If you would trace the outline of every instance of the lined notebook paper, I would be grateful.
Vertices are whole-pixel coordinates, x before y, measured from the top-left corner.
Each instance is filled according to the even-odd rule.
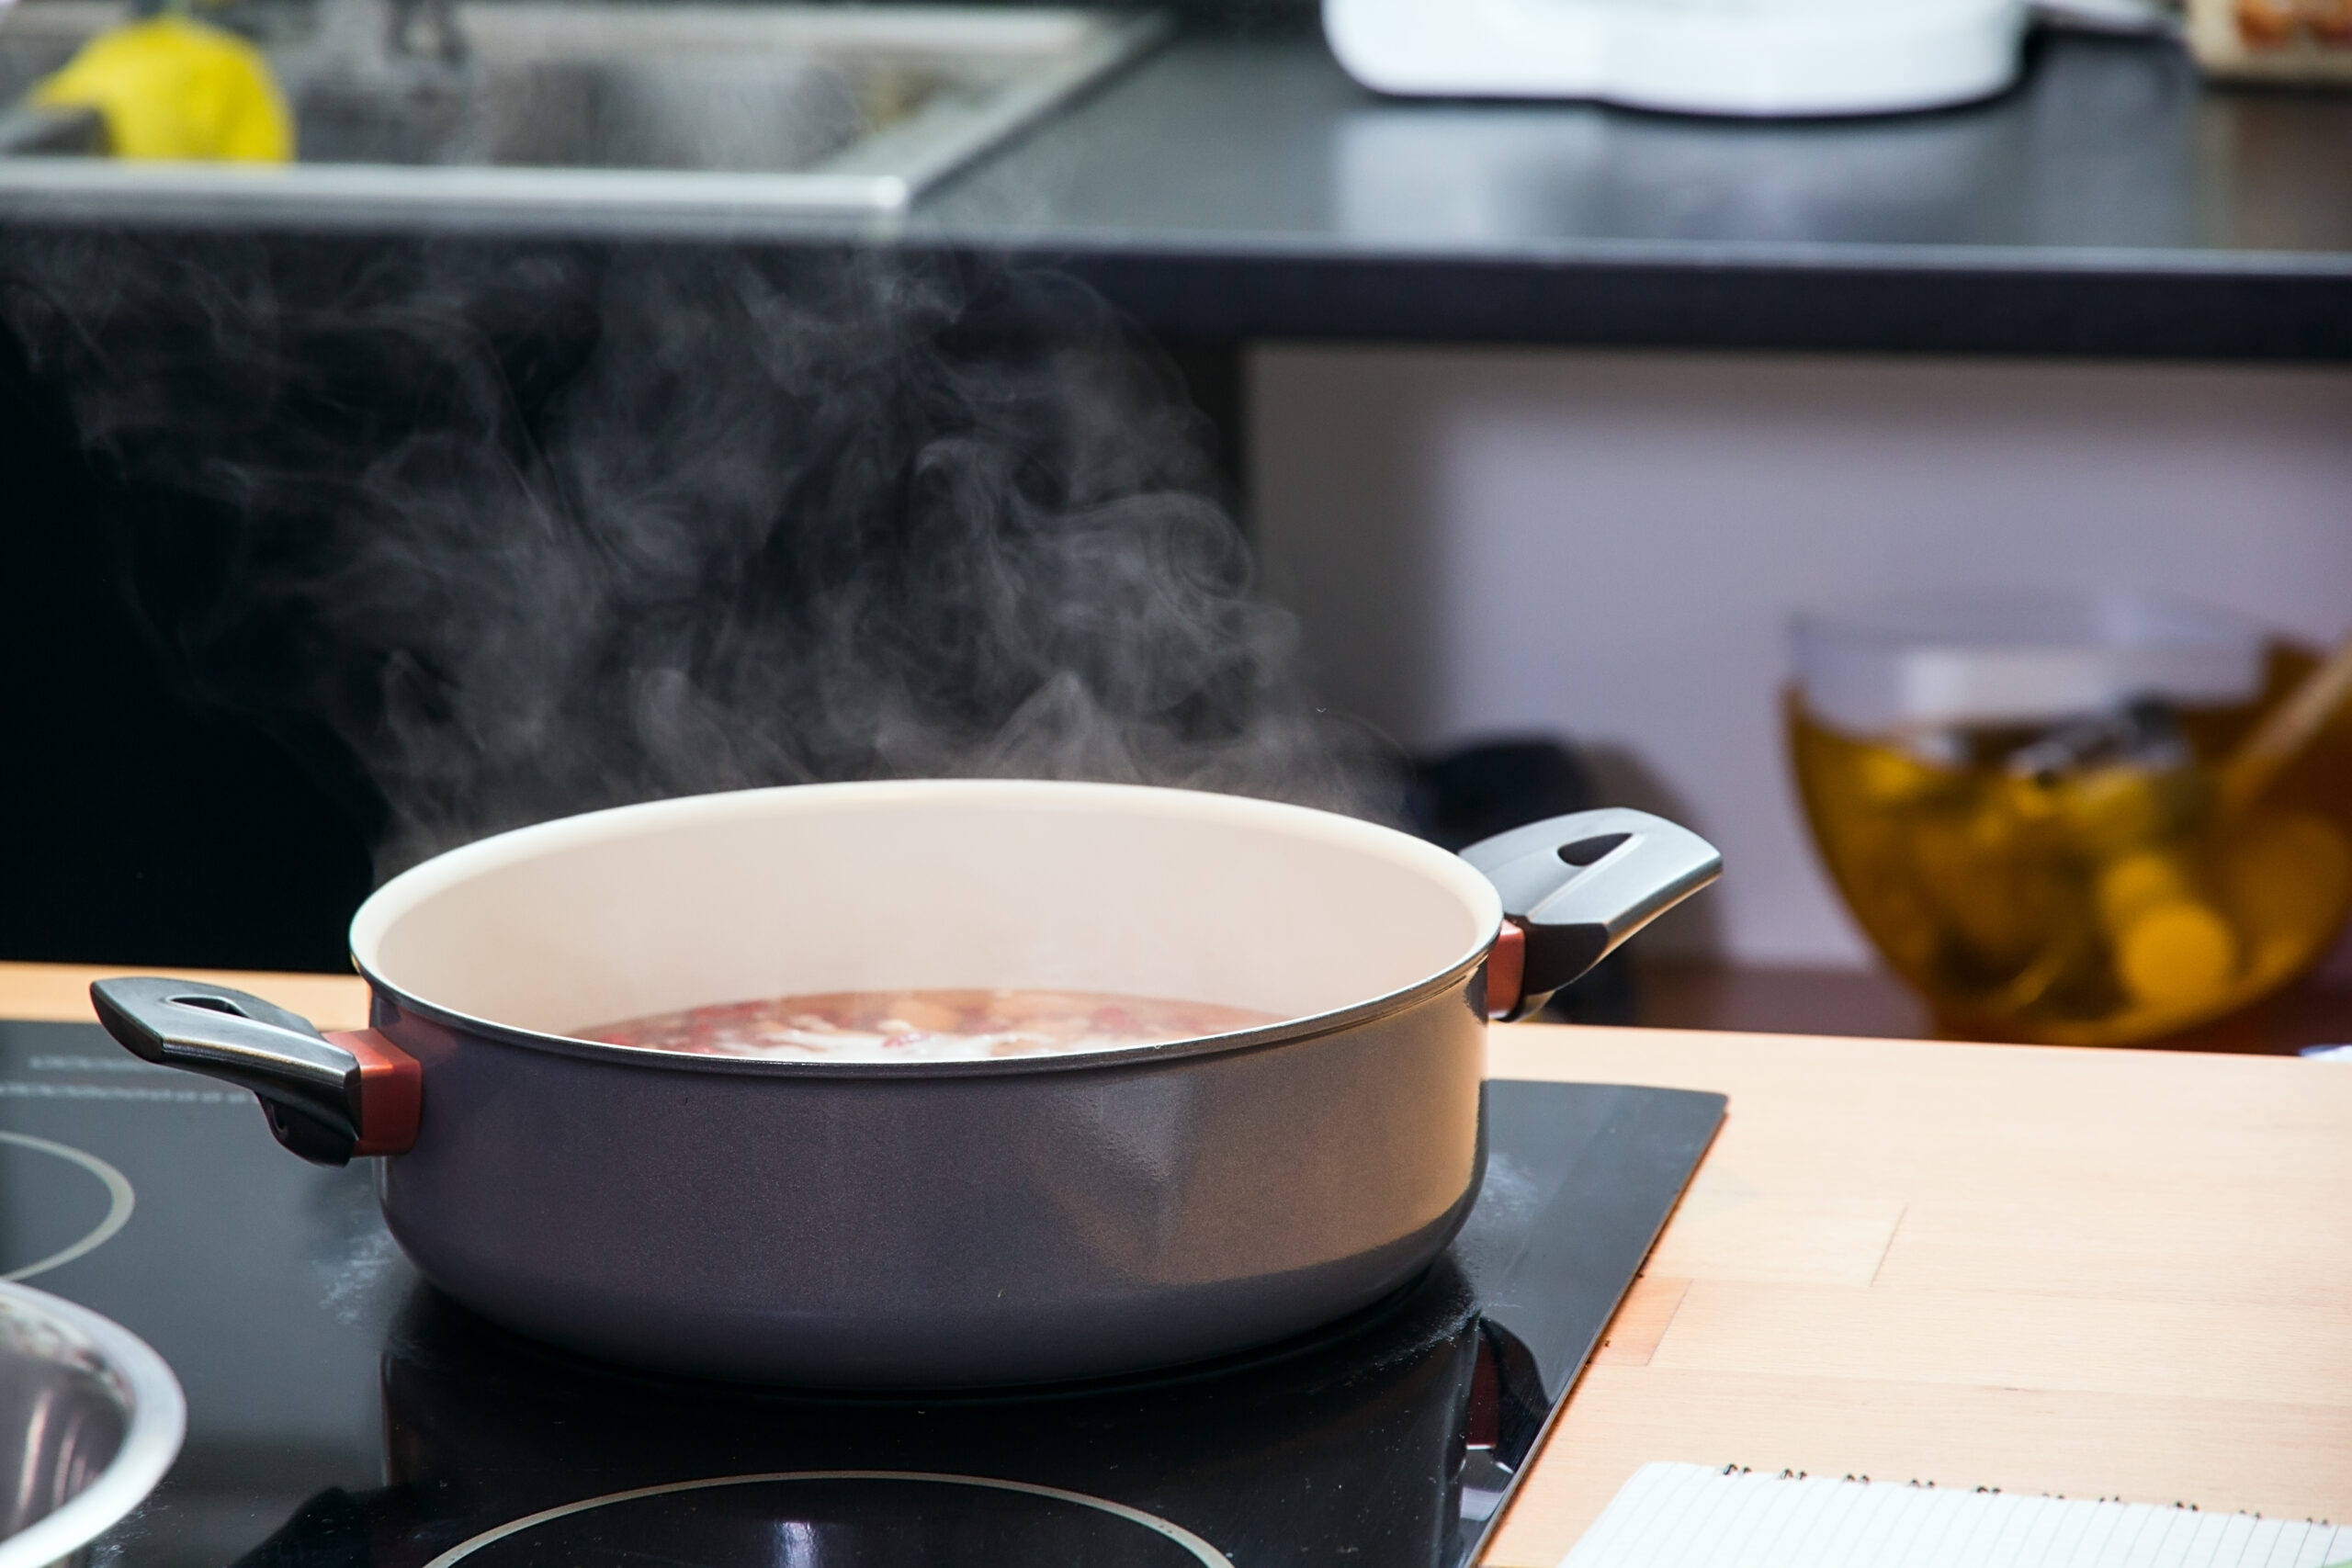
[[[1629,1481],[1564,1562],[1563,1568],[2328,1568],[2352,1563],[2352,1528],[2143,1505],[1984,1493],[1881,1482],[1786,1478],[1677,1463],[1650,1463]]]

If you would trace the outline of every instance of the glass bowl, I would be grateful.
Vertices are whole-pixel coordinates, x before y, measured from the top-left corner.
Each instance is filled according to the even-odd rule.
[[[1926,997],[1948,1034],[2079,1044],[2129,1043],[2177,1033],[2249,1006],[2297,977],[2325,953],[2352,907],[2352,714],[2337,712],[2315,741],[2248,802],[2221,788],[2221,766],[2237,742],[2314,662],[2314,656],[2223,613],[2131,595],[2010,592],[1920,597],[1799,618],[1786,717],[1793,765],[1813,838],[1849,909],[1886,961]]]

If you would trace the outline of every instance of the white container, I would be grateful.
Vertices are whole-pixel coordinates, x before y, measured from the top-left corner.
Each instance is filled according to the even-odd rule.
[[[1354,79],[1380,92],[1417,96],[1588,98],[1638,107],[1750,117],[1850,115],[1923,109],[1972,101],[2002,92],[2017,78],[2028,9],[2025,0],[1323,0],[1323,25],[1333,53]]]

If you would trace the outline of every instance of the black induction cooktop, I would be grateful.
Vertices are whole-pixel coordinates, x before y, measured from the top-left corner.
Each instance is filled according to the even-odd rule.
[[[725,1388],[643,1376],[580,1360],[503,1333],[420,1282],[377,1218],[367,1161],[338,1171],[301,1164],[270,1140],[250,1097],[133,1060],[92,1026],[0,1022],[0,1271],[98,1309],[143,1336],[176,1370],[189,1398],[189,1438],[157,1495],[97,1549],[108,1568],[887,1568],[1042,1563],[1230,1568],[1309,1563],[1448,1568],[1470,1561],[1722,1120],[1722,1096],[1615,1086],[1490,1083],[1486,1185],[1463,1234],[1431,1271],[1387,1301],[1316,1334],[1213,1363],[1107,1382],[1009,1393],[865,1397]]]

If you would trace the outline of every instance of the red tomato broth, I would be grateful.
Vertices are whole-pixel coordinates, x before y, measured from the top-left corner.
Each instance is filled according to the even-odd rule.
[[[694,1054],[793,1060],[882,1061],[957,1061],[1116,1050],[1248,1030],[1281,1021],[1280,1014],[1209,1003],[1110,993],[1035,989],[920,988],[794,995],[745,1002],[718,1004],[605,1023],[577,1032],[582,1039],[619,1045]]]

